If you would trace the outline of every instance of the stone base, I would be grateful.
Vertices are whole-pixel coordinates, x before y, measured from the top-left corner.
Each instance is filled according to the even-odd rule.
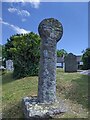
[[[30,118],[28,119],[34,119],[32,118],[36,119],[34,118],[38,119],[42,118],[40,119],[45,118],[52,118],[54,115],[66,112],[67,110],[67,109],[63,101],[61,101],[61,100],[54,103],[49,104],[51,103],[38,103],[37,97],[27,97],[23,98],[22,102],[24,115],[26,119]]]

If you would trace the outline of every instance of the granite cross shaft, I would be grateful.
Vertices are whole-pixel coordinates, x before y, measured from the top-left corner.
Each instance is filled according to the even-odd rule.
[[[36,119],[34,118],[38,119],[38,118],[42,120],[42,118],[52,118],[53,115],[59,114],[63,113],[67,111],[66,107],[63,101],[60,99],[57,100],[56,95],[56,63],[57,59],[56,52],[56,46],[57,42],[61,39],[63,33],[63,29],[61,23],[57,20],[53,18],[48,18],[50,19],[44,19],[39,25],[38,29],[41,39],[41,44],[40,53],[41,51],[40,58],[40,69],[39,74],[38,91],[38,96],[26,97],[22,100],[23,109],[24,113],[26,119],[30,118]]]
[[[41,39],[40,58],[40,70],[39,75],[38,92],[38,98],[39,102],[44,103],[48,103],[55,102],[56,100],[56,64],[57,60],[56,47],[57,42],[61,39],[63,33],[63,29],[61,23],[57,20],[53,18],[48,18],[50,19],[45,19],[39,24],[38,31],[40,35]]]

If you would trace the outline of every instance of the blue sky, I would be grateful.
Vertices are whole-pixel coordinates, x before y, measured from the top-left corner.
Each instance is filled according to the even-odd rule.
[[[83,54],[80,52],[88,47],[88,3],[86,2],[64,2],[40,2],[39,4],[27,3],[15,3],[3,2],[2,5],[2,19],[0,18],[1,19],[2,27],[2,44],[5,44],[8,38],[12,35],[18,33],[26,33],[32,31],[36,33],[38,33],[38,26],[41,21],[45,18],[48,18],[53,17],[57,19],[62,23],[63,27],[63,36],[61,40],[57,43],[57,49],[65,49],[68,53],[71,52],[77,55]]]

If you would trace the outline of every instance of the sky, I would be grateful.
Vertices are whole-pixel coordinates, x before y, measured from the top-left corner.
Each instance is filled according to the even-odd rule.
[[[64,49],[69,53],[71,52],[76,55],[81,55],[83,50],[85,50],[88,46],[88,2],[37,2],[39,3],[33,2],[21,2],[17,3],[13,2],[3,2],[2,5],[2,19],[0,16],[0,24],[2,24],[2,44],[4,44],[7,42],[7,38],[9,39],[13,34],[20,33],[27,33],[32,31],[33,32],[38,34],[38,26],[41,21],[46,18],[52,18],[50,17],[57,19],[62,23],[63,27],[63,35],[61,39],[57,44],[57,49]]]

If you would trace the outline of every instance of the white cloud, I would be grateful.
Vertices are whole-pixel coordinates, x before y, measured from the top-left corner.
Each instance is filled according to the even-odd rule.
[[[35,8],[39,8],[40,2],[40,0],[31,0],[31,2],[30,2],[33,6]]]
[[[0,16],[0,21],[1,23],[2,19]]]
[[[9,25],[12,29],[18,33],[21,33],[19,34],[24,33],[22,34],[27,33],[31,32],[24,29],[17,26],[16,26],[9,24]]]
[[[21,12],[20,10],[18,14],[20,14],[22,16],[30,16],[30,13],[29,12],[25,10],[21,10]]]
[[[39,5],[41,0],[2,0],[2,2],[21,2],[23,3],[27,2],[31,3],[31,5],[35,8],[39,8]],[[42,0],[42,1],[43,1],[44,0]],[[48,2],[48,1],[47,0],[47,2]]]
[[[24,18],[23,17],[22,22],[25,22],[27,20]]]
[[[8,8],[8,11],[12,13],[15,12],[17,12],[17,9],[15,8]]]
[[[44,2],[89,2],[89,0],[2,0],[0,1],[7,2],[27,2],[34,3],[37,2],[35,3],[39,2],[37,3]]]
[[[23,34],[31,32],[24,29],[14,25],[9,23],[2,20],[2,18],[0,18],[0,23],[4,24],[4,25],[8,26],[12,29],[17,33],[19,34],[23,33]]]
[[[8,8],[8,11],[12,13],[16,13],[15,12],[19,15],[23,17],[26,16],[24,17],[30,16],[30,13],[26,10],[20,10],[13,7],[12,8]]]
[[[39,4],[41,3],[34,2],[33,4],[32,2],[32,6],[35,8],[39,8]]]

